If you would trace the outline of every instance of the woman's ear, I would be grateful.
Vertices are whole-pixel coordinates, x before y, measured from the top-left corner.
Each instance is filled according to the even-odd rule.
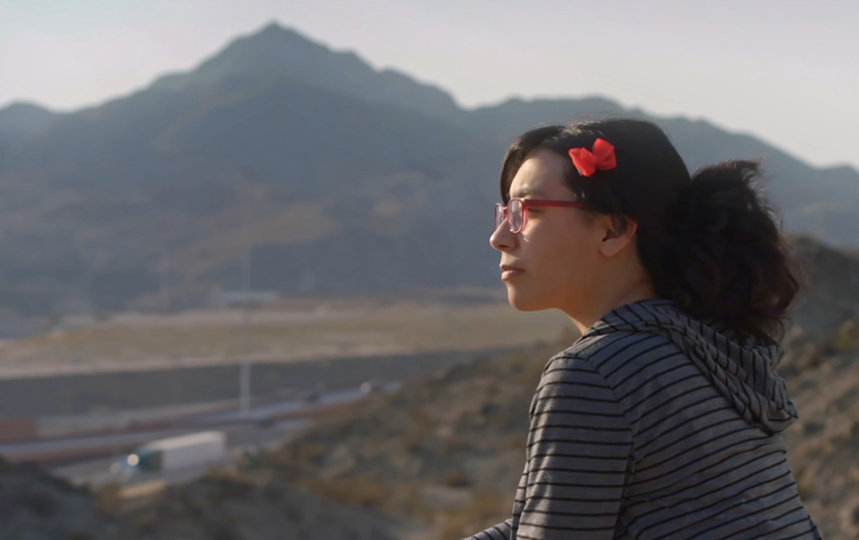
[[[634,246],[634,240],[637,230],[637,222],[627,216],[605,215],[604,230],[604,236],[599,246],[600,253],[606,257],[614,257],[623,251],[629,246]]]

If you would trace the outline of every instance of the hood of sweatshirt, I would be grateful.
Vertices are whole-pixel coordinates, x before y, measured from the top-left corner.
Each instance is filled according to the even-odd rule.
[[[724,333],[681,312],[671,301],[659,299],[636,302],[615,309],[592,326],[585,336],[598,335],[620,331],[654,333],[664,336],[676,345],[701,371],[705,376],[728,400],[746,421],[771,433],[781,432],[797,419],[797,411],[789,396],[786,382],[776,374],[775,368],[784,352],[779,345],[762,342],[749,336]]]

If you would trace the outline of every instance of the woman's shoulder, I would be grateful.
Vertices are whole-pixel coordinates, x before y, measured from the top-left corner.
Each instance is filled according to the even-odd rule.
[[[589,371],[598,374],[611,386],[617,383],[617,374],[628,371],[630,364],[635,364],[645,371],[652,360],[675,356],[680,361],[686,362],[684,353],[669,338],[659,333],[620,330],[615,332],[583,336],[569,347],[552,356],[547,363],[543,373],[553,371],[566,372]]]
[[[570,346],[557,354],[552,358],[565,359],[573,359],[597,366],[602,364],[611,358],[624,358],[640,356],[655,348],[668,347],[673,347],[673,343],[669,337],[661,333],[638,330],[621,329],[607,333],[587,333]]]

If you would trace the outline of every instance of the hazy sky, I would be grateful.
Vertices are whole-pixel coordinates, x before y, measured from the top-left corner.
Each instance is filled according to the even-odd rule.
[[[729,130],[753,133],[814,164],[848,163],[859,166],[859,0],[710,0],[589,1],[551,0],[529,2],[413,0],[0,0],[0,108],[16,100],[32,101],[56,110],[73,110],[142,88],[163,72],[189,69],[221,48],[234,36],[252,33],[272,19],[332,48],[353,50],[375,67],[393,67],[448,90],[463,107],[494,103],[512,96],[529,97],[603,95],[654,113],[706,118]]]

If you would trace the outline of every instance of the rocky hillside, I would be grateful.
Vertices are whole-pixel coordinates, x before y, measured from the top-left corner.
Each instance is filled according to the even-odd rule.
[[[122,506],[115,486],[108,486],[94,494],[50,476],[31,465],[0,463],[0,540],[159,540],[166,539],[233,540],[257,538],[274,538],[286,540],[302,540],[310,538],[369,540],[394,540],[389,531],[397,521],[389,516],[383,518],[364,508],[353,508],[272,482],[264,482],[249,475],[233,475],[223,472],[214,472],[205,478],[179,489],[170,488],[153,500],[147,500],[132,507]]]
[[[799,301],[794,311],[794,325],[789,328],[786,343],[787,353],[780,370],[788,380],[793,397],[800,413],[800,422],[786,432],[790,461],[803,498],[812,514],[822,525],[825,539],[859,538],[859,462],[855,459],[859,452],[859,257],[830,249],[810,239],[797,239],[796,250],[810,289]]]
[[[92,495],[85,490],[73,487],[63,480],[52,477],[30,464],[18,465],[7,464],[0,458],[0,521],[3,525],[0,529],[0,540],[43,540],[50,539],[73,540],[87,540],[107,537],[115,531],[115,520],[96,506]]]

